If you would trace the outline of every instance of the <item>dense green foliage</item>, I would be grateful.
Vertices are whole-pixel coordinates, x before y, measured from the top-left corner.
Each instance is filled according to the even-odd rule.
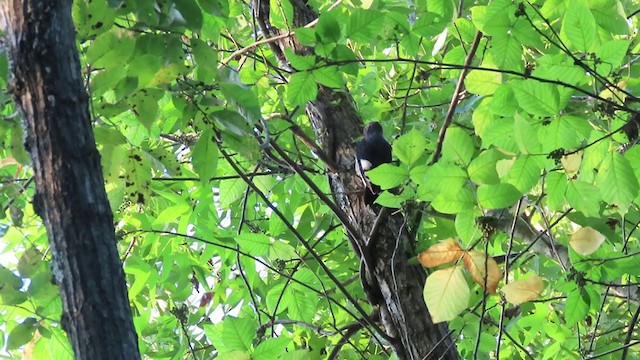
[[[91,98],[96,140],[100,151],[143,357],[161,359],[295,359],[322,359],[336,347],[346,330],[362,317],[299,240],[307,241],[338,280],[369,311],[357,274],[359,264],[337,219],[326,204],[273,153],[260,146],[267,138],[286,150],[324,192],[329,192],[325,167],[291,128],[298,125],[309,138],[316,138],[303,108],[322,86],[349,92],[364,119],[381,121],[398,161],[373,171],[370,177],[384,188],[403,187],[403,192],[385,192],[378,201],[389,206],[425,205],[416,253],[446,238],[456,238],[465,249],[479,249],[493,256],[520,253],[499,267],[511,282],[535,274],[546,280],[540,299],[514,307],[501,301],[500,295],[484,296],[481,288],[468,278],[471,294],[468,309],[449,323],[461,355],[506,358],[580,358],[588,354],[619,359],[624,344],[632,344],[629,355],[636,359],[638,296],[633,285],[627,300],[622,290],[611,294],[613,284],[635,285],[640,274],[638,231],[640,220],[640,147],[627,143],[637,135],[639,79],[637,16],[630,16],[640,5],[636,0],[477,1],[419,0],[411,10],[404,1],[343,2],[332,8],[330,2],[309,1],[321,17],[307,28],[292,29],[293,9],[288,0],[272,0],[270,22],[314,49],[314,55],[300,56],[286,50],[286,67],[267,44],[235,52],[261,39],[248,4],[237,0],[189,0],[156,2],[143,0],[78,0],[74,6],[78,45]],[[4,209],[0,216],[0,355],[38,359],[72,359],[72,352],[60,325],[61,301],[52,282],[46,232],[31,205],[33,185],[29,158],[23,147],[19,116],[7,92],[0,93],[0,203]],[[569,250],[570,264],[559,264],[553,256],[530,252],[531,240],[511,232],[479,226],[478,218],[494,209],[517,207],[533,227],[565,247],[575,230],[589,226],[607,238],[590,256]],[[350,337],[341,350],[341,359],[386,358],[390,355],[365,329]],[[429,166],[452,96],[461,97],[442,143],[442,158]],[[453,93],[477,30],[483,32],[461,95]],[[6,59],[0,56],[0,85],[7,90]]]

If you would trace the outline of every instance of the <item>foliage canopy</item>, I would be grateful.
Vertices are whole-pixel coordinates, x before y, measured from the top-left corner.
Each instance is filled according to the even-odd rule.
[[[423,213],[412,252],[425,262],[437,259],[425,289],[428,304],[436,295],[454,303],[436,302],[434,319],[448,320],[461,357],[546,358],[579,358],[587,355],[616,358],[629,346],[632,357],[638,357],[638,302],[640,198],[640,146],[635,146],[639,125],[638,2],[634,0],[457,2],[450,0],[393,1],[308,2],[321,16],[304,28],[293,28],[294,8],[289,0],[271,1],[270,23],[315,51],[302,57],[288,49],[278,53],[262,38],[249,5],[239,0],[158,1],[80,0],[73,5],[77,40],[91,101],[95,133],[117,229],[141,351],[146,358],[319,359],[338,349],[343,358],[388,358],[388,352],[368,331],[357,328],[361,315],[335,284],[336,278],[366,310],[370,310],[357,275],[359,263],[334,212],[266,144],[278,143],[324,193],[328,193],[326,166],[307,144],[316,136],[303,106],[316,97],[320,86],[350,93],[363,118],[382,122],[397,161],[369,172],[371,180],[386,189],[377,202],[410,214],[418,207]],[[61,302],[51,278],[46,233],[30,202],[33,192],[29,159],[23,147],[20,119],[7,93],[1,93],[0,234],[4,240],[0,246],[0,353],[36,359],[69,359],[73,355],[59,322]],[[482,292],[488,277],[500,282],[495,295]],[[8,88],[6,59],[0,56],[0,84]],[[470,64],[462,91],[456,87],[465,62]],[[503,213],[518,214],[518,221],[504,221]],[[313,247],[311,255],[300,239]]]

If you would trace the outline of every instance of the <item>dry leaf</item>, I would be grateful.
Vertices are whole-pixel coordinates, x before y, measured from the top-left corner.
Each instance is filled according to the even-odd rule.
[[[583,255],[588,255],[596,251],[601,245],[605,241],[605,236],[596,230],[592,228],[587,226],[581,228],[572,235],[569,242],[571,246],[578,254]]]
[[[501,288],[507,302],[516,305],[529,301],[537,299],[544,288],[543,279],[536,275],[532,275],[525,279],[513,282],[506,285]]]
[[[464,252],[459,245],[453,238],[450,238],[433,246],[418,255],[418,261],[424,266],[429,268],[434,267],[451,262],[456,261],[461,258]]]
[[[435,271],[427,277],[423,293],[424,299],[434,323],[453,320],[464,310],[468,307],[470,296],[470,291],[467,283],[459,266],[454,266],[444,269]]]
[[[492,257],[488,257],[483,251],[472,250],[465,253],[463,258],[465,267],[468,270],[475,282],[482,286],[486,283],[486,289],[489,294],[493,294],[496,292],[497,286],[501,278],[501,272],[496,261]]]

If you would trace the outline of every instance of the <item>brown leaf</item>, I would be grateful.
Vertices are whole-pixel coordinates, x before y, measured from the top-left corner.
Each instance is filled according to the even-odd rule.
[[[458,260],[463,256],[464,252],[459,245],[452,237],[446,240],[430,247],[430,248],[418,255],[418,261],[424,266],[430,268]]]
[[[463,258],[465,267],[468,270],[475,282],[484,287],[486,282],[486,290],[489,294],[493,294],[496,292],[497,286],[501,278],[501,272],[496,261],[483,252],[481,251],[473,250],[465,253]]]

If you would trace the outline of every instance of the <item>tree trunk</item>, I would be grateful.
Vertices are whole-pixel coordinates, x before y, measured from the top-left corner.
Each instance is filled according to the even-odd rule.
[[[363,184],[356,174],[354,165],[355,157],[354,140],[362,134],[363,121],[354,106],[352,98],[346,93],[320,87],[317,98],[308,104],[306,110],[317,135],[318,141],[338,171],[330,176],[330,184],[336,203],[347,215],[359,234],[349,234],[355,249],[366,249],[370,283],[367,287],[373,288],[372,305],[380,305],[381,319],[385,331],[392,339],[392,345],[400,359],[459,359],[458,354],[446,324],[433,324],[423,299],[422,291],[425,279],[425,272],[421,266],[409,265],[404,251],[405,245],[412,243],[402,214],[390,215],[388,211],[365,205]],[[254,0],[254,10],[263,34],[268,38],[279,35],[277,30],[269,22],[269,0]],[[294,38],[284,38],[277,42],[271,43],[272,49],[281,62],[286,66],[285,47],[293,47],[297,54],[310,54],[314,51],[299,45]],[[316,19],[317,15],[301,0],[292,0],[295,27],[301,27]]]
[[[53,274],[59,286],[63,305],[62,326],[67,333],[77,359],[140,359],[137,338],[133,324],[122,267],[116,247],[113,218],[104,187],[99,154],[96,148],[88,108],[88,97],[83,87],[79,58],[75,43],[75,31],[71,16],[72,0],[1,0],[0,5],[0,24],[5,32],[12,68],[11,87],[16,103],[22,112],[25,136],[25,145],[31,156],[36,183],[36,194],[33,200],[34,210],[44,220],[51,245]]]

